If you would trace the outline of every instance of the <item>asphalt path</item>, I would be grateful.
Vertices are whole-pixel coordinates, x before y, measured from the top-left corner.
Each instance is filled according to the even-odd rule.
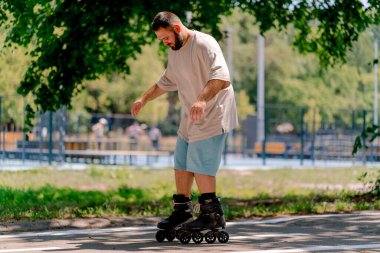
[[[128,226],[116,228],[58,230],[48,231],[34,231],[19,233],[1,233],[0,238],[0,253],[17,252],[174,252],[245,252],[249,253],[300,252],[380,252],[380,211],[346,214],[336,214],[304,216],[295,216],[267,219],[236,222],[228,222],[226,231],[231,235],[228,243],[218,243],[208,244],[204,242],[196,244],[192,241],[185,246],[176,240],[172,242],[156,242],[155,238],[156,228],[152,226]]]

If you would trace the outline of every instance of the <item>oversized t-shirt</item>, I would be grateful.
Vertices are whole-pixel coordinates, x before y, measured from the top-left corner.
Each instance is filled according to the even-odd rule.
[[[180,125],[178,131],[178,135],[188,142],[192,142],[202,140],[230,131],[237,126],[237,122],[236,104],[232,85],[218,92],[214,98],[207,102],[204,116],[202,120],[191,122],[189,117],[189,113],[192,105],[196,102],[199,95],[209,80],[217,79],[221,80],[230,81],[229,71],[221,49],[219,45],[215,39],[209,35],[194,30],[186,44],[178,50],[174,50],[170,49],[168,56],[168,64],[166,70],[157,83],[160,88],[166,91],[173,91],[178,90],[179,99],[183,107]]]

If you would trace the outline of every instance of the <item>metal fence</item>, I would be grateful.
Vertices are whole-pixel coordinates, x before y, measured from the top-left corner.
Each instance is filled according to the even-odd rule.
[[[293,107],[281,105],[267,105],[265,109],[265,135],[261,141],[257,141],[256,136],[249,136],[248,130],[242,131],[245,136],[252,139],[246,141],[250,144],[246,151],[248,155],[253,155],[262,158],[264,165],[267,158],[278,157],[286,159],[299,159],[302,165],[305,159],[313,161],[318,160],[353,161],[360,161],[365,164],[367,161],[372,162],[380,160],[380,152],[379,139],[369,143],[365,140],[361,140],[369,146],[367,149],[360,150],[354,157],[352,154],[354,143],[356,138],[367,126],[372,125],[373,119],[373,113],[369,110],[342,110],[325,112],[320,111],[315,108],[297,107]],[[256,117],[252,116],[250,120],[251,127],[257,125]]]
[[[1,121],[0,144],[0,165],[20,164],[87,163],[151,165],[160,161],[170,166],[176,140],[176,136],[166,134],[164,121],[158,125],[161,129],[163,135],[161,139],[159,148],[153,145],[149,137],[150,126],[140,122],[141,132],[138,140],[132,140],[128,134],[128,128],[137,120],[130,115],[125,114],[81,114],[63,109],[53,113],[49,112],[37,115],[34,127],[27,133],[23,133],[23,108],[11,111],[4,107],[4,100],[16,99],[3,96],[0,100],[1,109],[0,114]],[[364,163],[380,160],[380,147],[378,139],[370,144],[368,149],[362,150],[355,156],[351,155],[355,139],[365,127],[371,125],[373,120],[372,110],[341,110],[333,112],[323,112],[316,109],[281,105],[267,105],[265,109],[265,133],[261,141],[258,141],[257,130],[258,123],[255,115],[250,115],[244,120],[240,122],[240,127],[232,132],[226,142],[225,155],[225,163],[229,155],[238,155],[247,159],[260,159],[264,165],[271,159],[288,159],[299,160],[301,166],[305,160],[314,162],[320,160],[348,161]],[[98,137],[93,127],[102,120],[106,120],[103,136]]]

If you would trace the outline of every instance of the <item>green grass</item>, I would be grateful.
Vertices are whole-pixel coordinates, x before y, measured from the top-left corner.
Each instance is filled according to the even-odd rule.
[[[175,190],[173,174],[171,169],[159,170],[120,168],[105,168],[90,166],[87,170],[67,170],[41,169],[35,170],[11,172],[0,172],[0,221],[26,221],[56,218],[143,216],[167,216],[171,211],[171,197]],[[375,168],[356,168],[314,169],[290,169],[237,171],[233,170],[220,170],[217,179],[217,191],[222,200],[226,216],[229,220],[241,218],[249,218],[253,216],[274,216],[279,215],[336,212],[349,212],[355,210],[367,210],[380,209],[380,199],[366,193],[363,182],[359,182],[358,178],[364,172],[377,172]],[[196,196],[197,191],[194,185],[193,191]]]

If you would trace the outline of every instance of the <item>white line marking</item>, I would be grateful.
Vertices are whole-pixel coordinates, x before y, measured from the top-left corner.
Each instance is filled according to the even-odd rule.
[[[37,251],[54,250],[58,250],[62,248],[56,247],[46,247],[44,248],[30,248],[16,249],[12,249],[0,250],[0,253],[17,252],[24,252]]]
[[[73,235],[84,234],[107,233],[121,232],[140,231],[144,231],[157,230],[157,226],[148,226],[144,227],[126,227],[116,228],[94,229],[76,229],[55,231],[39,232],[23,233],[0,235],[0,239],[11,238],[28,238],[33,237],[56,236]],[[256,221],[247,221],[231,222],[227,222],[227,226],[240,225],[268,224],[273,224],[285,222],[295,220],[306,218],[323,218],[328,217],[361,216],[370,216],[379,215],[379,212],[375,213],[367,212],[369,213],[361,213],[339,214],[311,215],[295,216],[271,219],[267,219]]]
[[[365,244],[361,245],[347,245],[327,246],[318,246],[302,248],[286,249],[265,250],[244,251],[240,251],[232,252],[233,253],[285,253],[291,253],[308,252],[323,251],[340,250],[344,250],[365,249],[380,249],[380,244]]]

